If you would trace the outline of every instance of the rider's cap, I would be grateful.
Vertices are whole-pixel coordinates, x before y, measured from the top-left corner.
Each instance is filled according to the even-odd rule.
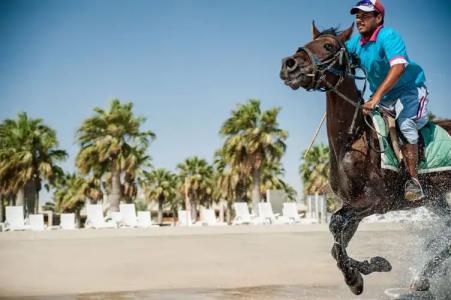
[[[360,11],[369,12],[379,12],[383,18],[385,14],[385,10],[383,4],[378,0],[360,0],[350,11],[351,14],[356,14],[360,9]]]

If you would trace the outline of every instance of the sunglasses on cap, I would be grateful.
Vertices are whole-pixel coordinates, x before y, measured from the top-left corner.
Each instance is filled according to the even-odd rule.
[[[374,4],[369,0],[361,0],[363,1],[359,1],[356,5],[357,6],[373,6],[374,8]]]

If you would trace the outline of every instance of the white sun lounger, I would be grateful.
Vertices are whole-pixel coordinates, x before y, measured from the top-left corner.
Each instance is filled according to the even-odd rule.
[[[74,230],[75,228],[75,214],[73,213],[62,213],[60,216],[60,228],[63,230]]]
[[[135,205],[133,204],[120,204],[120,212],[122,216],[121,224],[122,226],[131,227],[138,227],[138,220],[136,212]]]
[[[191,213],[187,213],[187,211],[185,210],[178,210],[178,225],[181,226],[198,226],[202,224],[193,222],[192,218],[191,217]]]
[[[219,222],[217,221],[215,213],[213,209],[202,209],[200,214],[201,216],[201,221],[202,225],[213,226],[225,226],[228,224],[224,222]]]
[[[301,223],[301,217],[298,211],[297,203],[293,202],[285,202],[287,203],[283,203],[283,207],[282,212],[284,217],[288,219],[290,222],[291,223]]]
[[[107,222],[103,215],[102,206],[99,204],[87,204],[86,208],[87,218],[85,225],[86,228],[93,228],[97,229],[102,228],[116,228],[117,226],[114,221],[109,221]]]
[[[45,229],[44,224],[44,218],[43,214],[30,214],[29,217],[29,221],[31,230],[36,231],[42,231]]]
[[[24,217],[23,206],[8,206],[5,208],[6,220],[4,225],[4,229],[5,231],[12,230],[10,231],[19,230],[28,230],[32,228],[27,224],[26,223]]]
[[[159,225],[152,225],[151,219],[151,215],[150,211],[138,211],[137,214],[137,227],[142,228],[159,227]]]
[[[109,212],[106,220],[108,221],[108,220],[116,225],[116,227],[120,227],[123,223],[123,217],[121,212],[119,211],[120,212],[114,211],[116,212]]]
[[[235,212],[235,217],[233,221],[234,226],[235,225],[250,224],[258,225],[259,224],[263,224],[264,222],[263,218],[255,216],[255,215],[249,213],[249,208],[246,202],[235,202],[233,205]]]
[[[265,223],[274,224],[289,224],[289,220],[285,218],[280,216],[280,214],[274,214],[271,203],[267,202],[262,202],[258,204],[259,212],[259,216],[265,220]]]

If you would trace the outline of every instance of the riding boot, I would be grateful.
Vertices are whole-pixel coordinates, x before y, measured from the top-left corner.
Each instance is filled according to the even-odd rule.
[[[424,196],[423,190],[417,176],[418,148],[418,144],[406,144],[401,147],[401,150],[404,158],[404,162],[407,170],[410,176],[405,185],[404,196],[405,200],[410,201],[414,201],[421,200]]]

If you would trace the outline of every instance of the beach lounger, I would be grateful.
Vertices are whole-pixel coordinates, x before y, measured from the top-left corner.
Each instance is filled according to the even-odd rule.
[[[159,225],[153,225],[151,221],[151,215],[150,211],[138,211],[137,214],[137,227],[142,228],[159,227]]]
[[[86,228],[93,228],[97,229],[104,228],[115,228],[118,226],[112,220],[106,221],[106,217],[105,219],[103,215],[102,206],[99,204],[87,204],[86,208],[87,218],[85,225]]]
[[[133,204],[120,204],[120,212],[122,216],[122,219],[121,226],[130,227],[138,227],[138,220],[136,212],[135,205]]]
[[[219,222],[217,221],[215,213],[213,209],[202,209],[200,214],[201,216],[201,223],[202,225],[213,226],[225,226],[228,224],[224,222]]]
[[[234,226],[235,225],[250,224],[258,225],[259,224],[263,224],[264,222],[263,218],[254,215],[249,213],[249,208],[246,202],[235,202],[233,205],[235,212],[235,217],[233,221]]]
[[[74,230],[75,228],[75,214],[73,213],[64,213],[60,215],[60,229],[65,230]]]
[[[283,216],[289,220],[291,224],[292,223],[300,223],[301,221],[301,217],[298,211],[297,203],[293,202],[285,202],[287,203],[283,203],[283,207],[282,212]]]
[[[31,228],[26,222],[24,218],[23,206],[7,206],[5,209],[6,220],[4,225],[4,229],[5,231],[12,230],[10,231],[19,230],[30,230]]]
[[[108,221],[108,220],[116,225],[116,227],[120,227],[123,226],[123,216],[121,212],[120,211],[118,212],[109,212],[106,220]]]
[[[45,229],[44,224],[44,218],[43,214],[30,214],[29,217],[29,222],[31,230],[36,231],[42,231]]]
[[[202,224],[193,222],[192,218],[191,217],[191,213],[187,213],[187,211],[185,210],[178,210],[178,225],[181,226],[198,226]]]
[[[262,202],[258,204],[259,214],[259,216],[264,219],[266,225],[267,224],[289,224],[289,220],[285,218],[279,214],[274,214],[271,203],[267,202]]]

